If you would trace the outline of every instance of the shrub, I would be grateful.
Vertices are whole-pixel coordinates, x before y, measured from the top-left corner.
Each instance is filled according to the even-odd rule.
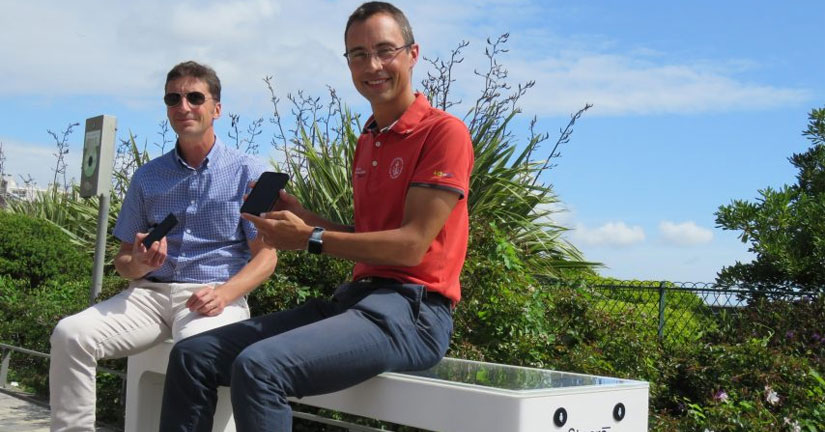
[[[325,255],[318,255],[308,254],[302,251],[278,251],[278,264],[274,275],[251,293],[249,297],[249,303],[252,317],[295,307],[312,298],[329,298],[338,285],[351,279],[352,264],[342,260],[335,259]]]
[[[23,290],[18,289],[22,284],[0,277],[0,287],[3,291],[2,298],[2,314],[13,319],[0,321],[0,340],[8,344],[46,353],[50,351],[49,338],[54,327],[60,319],[78,312],[88,307],[90,279],[88,276],[75,281],[66,281],[48,280],[36,288]],[[11,370],[15,372],[21,382],[39,394],[47,395],[48,389],[46,378],[48,374],[48,362],[39,358],[23,355],[14,355]],[[126,282],[122,279],[110,276],[104,279],[104,284],[102,298],[106,298],[121,290]]]
[[[808,297],[785,300],[762,298],[754,299],[737,314],[724,321],[724,330],[714,334],[714,342],[729,343],[736,340],[740,340],[743,336],[753,338],[767,338],[771,346],[783,352],[791,353],[808,358],[818,368],[825,369],[825,330],[822,326],[822,319],[825,315],[825,294],[814,298]]]
[[[455,334],[449,355],[486,361],[652,381],[652,393],[658,393],[662,375],[654,367],[659,361],[661,353],[655,332],[645,331],[646,323],[625,319],[623,315],[609,314],[600,309],[590,290],[563,282],[540,282],[525,271],[517,246],[493,225],[473,227],[470,250],[462,279],[464,298],[455,312]]]
[[[798,423],[807,430],[817,431],[825,431],[825,379],[813,369],[808,372],[810,377],[809,386],[806,392],[810,402],[808,406],[799,413],[798,419]]]
[[[61,276],[51,279],[44,280],[37,286],[31,287],[29,281],[15,280],[8,276],[0,275],[0,315],[10,318],[0,320],[0,341],[12,345],[46,353],[50,351],[49,338],[54,327],[60,319],[85,309],[88,305],[90,278],[87,274],[74,280],[66,280]],[[48,398],[48,381],[49,359],[16,353],[11,358],[9,369],[10,379],[18,381],[24,389],[44,398]],[[102,421],[117,425],[122,419],[122,382],[115,375],[105,374],[98,374],[98,418]],[[116,276],[106,276],[103,281],[101,299],[107,298],[122,290],[128,282]],[[104,364],[111,369],[125,371],[125,360],[108,361]]]
[[[78,280],[91,273],[91,259],[69,241],[69,237],[59,228],[47,221],[0,211],[0,275],[4,275],[16,280],[25,281],[29,287],[33,288],[50,279],[65,281]]]
[[[808,394],[812,382],[809,377],[810,362],[803,357],[786,354],[771,346],[769,338],[752,338],[732,344],[704,344],[675,353],[678,360],[677,374],[667,384],[669,401],[658,400],[658,408],[666,412],[672,418],[679,419],[680,428],[696,429],[703,427],[716,431],[755,430],[790,430],[784,419],[793,422],[817,404]]]

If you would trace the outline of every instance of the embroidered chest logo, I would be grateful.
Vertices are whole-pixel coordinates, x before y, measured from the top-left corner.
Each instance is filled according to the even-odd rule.
[[[355,177],[363,177],[365,174],[366,176],[366,170],[360,167],[357,167],[355,171]]]
[[[401,174],[403,170],[403,160],[401,157],[397,157],[392,160],[390,165],[389,174],[392,179],[398,178]]]

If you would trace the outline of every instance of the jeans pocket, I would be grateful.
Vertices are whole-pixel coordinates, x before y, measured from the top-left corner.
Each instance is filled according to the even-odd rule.
[[[426,289],[423,285],[417,284],[400,284],[397,288],[398,293],[405,297],[409,302],[413,317],[414,322],[418,323],[421,307]]]
[[[371,284],[355,283],[350,282],[339,285],[335,290],[332,296],[331,301],[337,304],[338,307],[342,309],[346,309],[357,303],[367,296],[375,290],[375,286]]]

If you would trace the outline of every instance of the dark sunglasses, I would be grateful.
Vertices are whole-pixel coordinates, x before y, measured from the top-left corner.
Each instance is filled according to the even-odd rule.
[[[168,107],[172,107],[176,106],[181,103],[183,97],[185,97],[188,103],[193,106],[198,106],[203,104],[207,99],[206,95],[200,92],[195,91],[184,94],[178,93],[168,93],[163,97],[164,102]]]

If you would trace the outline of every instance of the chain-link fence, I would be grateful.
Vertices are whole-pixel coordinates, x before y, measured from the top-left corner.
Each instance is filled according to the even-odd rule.
[[[717,318],[737,316],[755,295],[777,299],[792,300],[819,294],[813,291],[777,289],[769,290],[735,286],[724,286],[711,283],[698,283],[643,281],[608,281],[600,280],[595,282],[587,281],[576,281],[574,285],[588,292],[592,298],[594,307],[603,312],[649,323],[651,329],[655,329],[659,338],[677,340],[691,336],[706,329],[709,322],[715,322]]]

